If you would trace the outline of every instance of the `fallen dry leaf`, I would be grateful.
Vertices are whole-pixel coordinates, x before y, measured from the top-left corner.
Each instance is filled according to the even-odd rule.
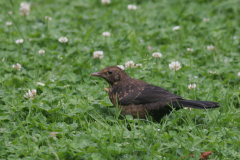
[[[202,152],[200,158],[202,160],[206,160],[208,156],[212,154],[212,151],[208,151],[206,152]],[[192,154],[189,156],[194,157],[194,155]]]
[[[193,158],[194,158],[194,155],[192,154],[189,155]],[[184,158],[185,158],[185,157],[184,156]]]
[[[208,156],[212,154],[212,151],[208,151],[206,152],[202,152],[200,157],[202,160],[206,160]]]

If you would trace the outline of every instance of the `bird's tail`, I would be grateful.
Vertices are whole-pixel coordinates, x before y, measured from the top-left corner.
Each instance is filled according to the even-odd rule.
[[[169,105],[171,105],[175,108],[190,107],[190,108],[203,109],[211,109],[220,107],[219,103],[215,102],[208,101],[204,101],[190,100],[179,100],[171,102],[171,104]]]

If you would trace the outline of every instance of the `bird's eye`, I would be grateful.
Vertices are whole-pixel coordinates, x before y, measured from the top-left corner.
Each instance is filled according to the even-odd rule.
[[[108,74],[112,74],[112,71],[108,71]]]

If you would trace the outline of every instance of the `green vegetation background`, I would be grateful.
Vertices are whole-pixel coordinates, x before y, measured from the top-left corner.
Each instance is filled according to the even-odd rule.
[[[31,5],[30,16],[21,16],[19,12],[21,0],[0,1],[0,75],[0,159],[129,159],[180,159],[193,153],[196,159],[200,158],[200,153],[206,151],[214,151],[209,159],[240,159],[240,113],[239,109],[240,99],[240,88],[238,73],[240,69],[240,47],[239,43],[240,29],[240,2],[236,0],[145,0],[114,0],[109,4],[103,5],[100,0],[38,0],[30,1]],[[105,81],[88,75],[111,65],[123,65],[130,60],[142,64],[143,68],[124,69],[130,76],[167,89],[187,99],[207,100],[219,102],[222,108],[212,110],[181,110],[168,115],[159,123],[148,121],[133,120],[131,116],[121,117],[109,101],[107,93],[102,87],[107,86]],[[170,70],[167,65],[173,61],[178,61],[182,64],[182,68],[175,72]],[[33,100],[24,99],[24,95],[29,89],[37,89],[37,94]],[[93,59],[93,51],[102,50],[104,54],[103,60]],[[136,4],[138,9],[131,11],[127,9],[127,4]],[[152,57],[152,52],[161,52],[163,56],[158,59]],[[20,71],[13,69],[11,65],[19,63],[23,66]],[[58,42],[59,37],[68,37],[68,42],[64,44]],[[195,90],[189,90],[187,86],[194,83],[198,86]],[[21,38],[25,39],[23,44],[17,45],[14,41]],[[111,37],[105,37],[101,35],[105,31],[110,31]],[[43,56],[37,52],[42,48],[47,52]],[[49,137],[50,132],[59,132],[56,137]],[[206,50],[209,44],[215,47],[213,51]],[[171,31],[174,26],[180,26],[179,30]],[[51,21],[46,21],[45,16],[53,17]],[[13,22],[12,26],[7,27],[5,22]],[[203,18],[209,18],[210,22],[203,22]],[[186,48],[193,48],[193,52],[188,52]],[[45,86],[39,85],[35,82],[43,82]],[[210,74],[209,71],[216,71],[216,74]],[[12,15],[8,15],[8,11],[13,11]],[[147,50],[149,46],[153,47],[151,51]]]

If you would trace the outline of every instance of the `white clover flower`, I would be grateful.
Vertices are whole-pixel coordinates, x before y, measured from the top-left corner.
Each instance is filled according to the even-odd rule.
[[[93,53],[94,59],[97,58],[102,59],[103,57],[103,51],[94,51]]]
[[[12,24],[12,22],[6,22],[6,26],[11,26]]]
[[[68,42],[68,38],[66,37],[61,37],[57,40],[61,43],[65,43]]]
[[[240,71],[238,74],[239,78],[240,76]]]
[[[210,51],[211,51],[215,48],[214,47],[213,45],[209,45],[208,47],[207,45],[207,49]]]
[[[211,20],[208,18],[203,18],[203,22],[209,22]]]
[[[191,48],[187,48],[187,51],[192,52],[194,50]]]
[[[27,93],[24,94],[24,97],[27,99],[33,98],[33,95],[30,89],[29,89]]]
[[[181,29],[180,28],[180,26],[176,26],[171,29],[174,31]]]
[[[17,44],[21,44],[25,41],[23,39],[19,39],[14,42]]]
[[[107,4],[111,3],[111,0],[101,0],[102,5],[103,4]]]
[[[30,90],[30,88],[27,93],[24,94],[24,97],[27,99],[33,98],[34,100],[34,96],[37,94],[37,90],[35,89]]]
[[[12,15],[12,11],[8,11],[8,14],[11,15]]]
[[[216,74],[216,71],[210,71],[211,74]]]
[[[45,54],[45,50],[39,50],[39,54],[43,54],[41,55]]]
[[[124,70],[124,66],[122,65],[117,65],[117,67],[118,67],[123,70]]]
[[[14,68],[18,70],[19,71],[20,71],[22,66],[20,65],[22,64],[17,63],[16,65],[12,65],[12,68]]]
[[[37,82],[38,85],[45,86],[45,84],[40,82]]]
[[[127,68],[131,67],[129,68],[134,68],[134,62],[133,61],[129,61],[125,63],[125,67]]]
[[[103,32],[102,35],[106,37],[110,37],[111,33],[110,35],[110,32]]]
[[[22,2],[20,5],[20,11],[21,13],[20,14],[24,16],[25,15],[29,15],[30,13],[30,4],[26,2]]]
[[[169,64],[169,68],[172,70],[175,70],[176,71],[180,69],[181,68],[181,64],[177,61],[176,62],[172,62]]]
[[[135,5],[130,4],[129,6],[128,4],[128,9],[131,10],[136,10],[137,8],[137,6]]]
[[[32,91],[32,95],[36,95],[37,91],[36,89],[32,89],[31,93]]]
[[[136,64],[136,67],[142,67],[142,66],[141,62],[140,64]]]
[[[49,21],[53,19],[49,16],[45,16],[45,20],[48,20]]]
[[[161,58],[162,56],[162,54],[158,52],[155,52],[151,55],[156,58]]]
[[[188,87],[190,89],[195,89],[196,88],[196,84],[189,84]]]

